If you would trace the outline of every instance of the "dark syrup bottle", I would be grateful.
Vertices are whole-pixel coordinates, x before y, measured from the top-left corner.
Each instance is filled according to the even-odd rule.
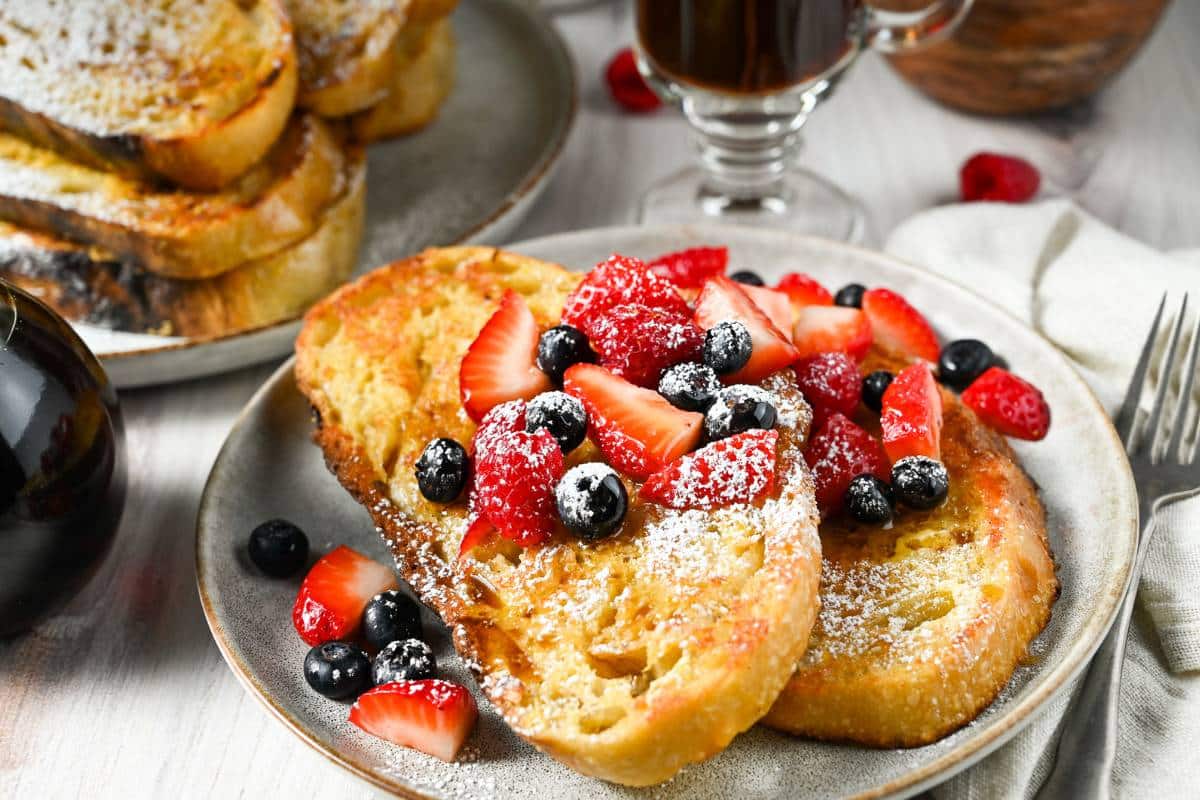
[[[0,280],[0,637],[22,632],[63,606],[83,586],[108,552],[122,513],[126,488],[123,426],[115,392],[98,361],[67,323],[35,298]]]

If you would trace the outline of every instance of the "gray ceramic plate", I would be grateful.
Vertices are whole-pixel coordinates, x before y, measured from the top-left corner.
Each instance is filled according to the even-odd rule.
[[[247,565],[243,544],[253,525],[273,516],[286,516],[308,530],[318,553],[345,542],[383,560],[387,557],[369,518],[339,487],[308,438],[312,428],[306,403],[294,387],[290,363],[281,368],[251,401],[220,453],[205,492],[198,523],[197,572],[203,606],[216,641],[239,680],[301,738],[356,774],[399,795],[422,797],[611,798],[812,798],[911,794],[971,764],[1006,740],[1081,669],[1107,629],[1126,582],[1135,544],[1135,494],[1129,467],[1107,417],[1085,384],[1052,346],[1008,315],[960,287],[883,255],[836,243],[773,232],[713,226],[702,228],[617,228],[560,235],[511,246],[520,252],[584,269],[614,250],[644,257],[705,242],[729,245],[733,268],[754,268],[769,278],[799,268],[835,287],[852,280],[900,289],[946,337],[976,336],[997,345],[1021,373],[1043,388],[1055,414],[1051,433],[1043,442],[1016,446],[1025,466],[1041,488],[1063,589],[1049,627],[1035,645],[1033,664],[1020,668],[1001,697],[972,724],[933,745],[909,750],[875,750],[798,740],[758,727],[741,736],[724,753],[653,790],[634,791],[579,776],[515,738],[489,707],[470,742],[471,761],[452,766],[362,735],[346,722],[346,707],[317,696],[306,687],[300,669],[305,648],[290,626],[289,613],[297,582],[264,580]],[[452,678],[470,682],[437,621],[429,619],[439,657]]]
[[[430,245],[470,241],[495,243],[506,240],[549,180],[572,124],[577,100],[573,65],[563,40],[544,18],[514,0],[464,0],[453,17],[458,56],[455,87],[434,124],[414,135],[374,145],[369,149],[366,232],[358,265],[365,270]],[[221,372],[284,356],[290,349],[300,324],[290,319],[259,329],[203,341],[108,332],[81,325],[84,337],[101,358],[111,379],[120,388],[172,382]]]

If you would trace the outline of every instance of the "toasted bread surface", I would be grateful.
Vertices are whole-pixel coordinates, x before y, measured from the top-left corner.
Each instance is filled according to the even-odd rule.
[[[295,26],[300,64],[300,89],[297,103],[323,116],[336,117],[363,110],[380,101],[386,94],[395,69],[397,42],[405,23],[408,0],[365,0],[349,3],[338,0],[286,0],[289,13]]]
[[[944,505],[929,511],[901,510],[890,530],[859,524],[844,516],[827,519],[821,526],[823,556],[821,610],[806,653],[764,723],[793,733],[825,739],[844,740],[881,747],[929,744],[967,723],[992,702],[1028,654],[1028,646],[1047,623],[1059,587],[1046,535],[1045,514],[1035,489],[1003,437],[986,427],[952,394],[943,390],[944,412],[942,455],[950,476],[950,494]],[[876,354],[866,369],[898,367],[898,360]]]
[[[442,18],[428,24],[407,25],[396,48],[397,56],[384,98],[376,105],[352,117],[351,124],[355,136],[359,141],[369,142],[411,133],[431,123],[453,87],[455,75],[455,42],[450,18]]]
[[[621,531],[609,539],[587,544],[559,529],[547,543],[524,551],[499,545],[456,559],[468,518],[464,500],[443,506],[425,501],[416,487],[413,466],[427,440],[441,435],[469,443],[474,427],[459,404],[458,368],[462,355],[508,288],[523,295],[541,325],[557,323],[564,298],[581,277],[552,265],[491,248],[454,248],[429,251],[379,269],[311,308],[297,343],[296,380],[320,418],[316,439],[340,482],[371,512],[407,582],[452,628],[457,649],[480,676],[482,688],[516,732],[557,759],[588,775],[630,785],[654,784],[719,751],[767,710],[805,647],[815,610],[819,554],[811,477],[799,453],[812,415],[790,376],[780,373],[764,382],[777,399],[782,417],[775,491],[758,503],[708,511],[675,511],[637,500],[636,485],[627,483],[632,504]],[[587,442],[569,457],[568,464],[599,458]]]
[[[342,192],[344,152],[334,133],[316,116],[302,115],[295,118],[263,162],[230,186],[216,193],[173,191],[86,167],[11,135],[0,134],[0,219],[106,249],[118,258],[167,277],[194,279],[211,277],[293,245],[313,232],[322,210]]]
[[[348,278],[356,261],[363,223],[365,191],[364,160],[361,151],[350,152],[345,192],[323,212],[316,230],[297,244],[213,278],[194,280],[164,278],[143,272],[98,249],[85,247],[53,236],[0,223],[0,276],[34,293],[68,319],[126,331],[201,338],[216,337],[295,317]]]
[[[192,189],[217,189],[244,173],[263,157],[286,124],[295,99],[298,71],[291,26],[280,0],[196,0],[186,3],[167,3],[160,0],[43,0],[0,5],[0,69],[6,77],[0,89],[0,126],[31,141],[101,169],[146,179],[156,175]]]

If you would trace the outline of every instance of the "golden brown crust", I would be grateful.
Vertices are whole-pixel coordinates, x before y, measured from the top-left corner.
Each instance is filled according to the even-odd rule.
[[[455,76],[455,43],[450,19],[441,19],[428,25],[407,25],[401,42],[397,47],[398,55],[388,82],[386,94],[378,104],[352,117],[351,124],[354,135],[359,141],[370,142],[411,133],[431,123],[452,89]]]

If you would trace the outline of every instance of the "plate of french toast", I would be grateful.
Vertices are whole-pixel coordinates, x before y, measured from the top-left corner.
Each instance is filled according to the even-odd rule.
[[[0,277],[35,294],[75,324],[119,387],[183,380],[287,355],[305,309],[363,268],[389,261],[434,243],[500,240],[516,225],[549,177],[576,110],[573,68],[562,39],[543,19],[515,0],[207,0],[179,5],[151,0],[51,0],[0,7],[0,196]],[[489,130],[486,153],[478,145],[481,121]],[[502,87],[506,102],[493,102]]]
[[[1136,538],[1136,497],[1127,461],[1104,410],[1061,354],[1025,325],[960,286],[875,251],[784,232],[709,225],[596,229],[510,245],[432,248],[374,269],[308,310],[294,354],[252,399],[218,455],[201,504],[196,539],[199,595],[216,642],[237,678],[299,737],[363,779],[400,796],[426,798],[808,798],[909,796],[997,749],[1079,673],[1109,627],[1131,568]]]

